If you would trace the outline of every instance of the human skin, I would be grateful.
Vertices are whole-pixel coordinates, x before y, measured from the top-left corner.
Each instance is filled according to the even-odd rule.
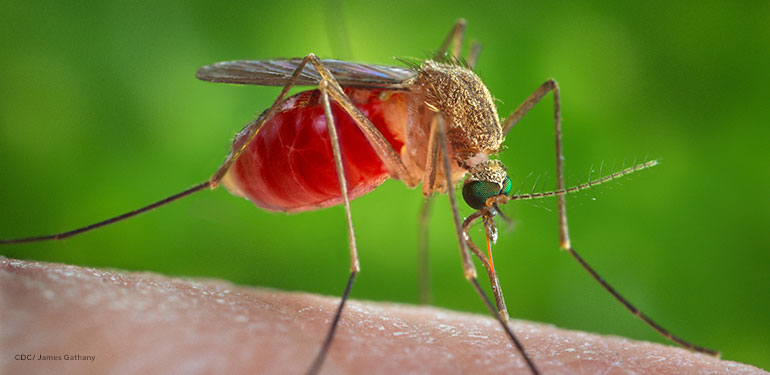
[[[327,331],[339,298],[237,286],[223,281],[177,279],[149,273],[128,273],[49,263],[15,260],[0,257],[0,374],[303,374],[311,363]],[[498,323],[490,317],[431,308],[351,300],[347,305],[321,374],[530,374],[521,356],[511,346]],[[769,374],[755,367],[719,359],[670,346],[560,329],[547,325],[512,320],[511,325],[542,374]],[[39,355],[62,356],[67,355],[95,356],[93,360],[40,360]],[[33,354],[36,360],[19,360],[16,355]]]

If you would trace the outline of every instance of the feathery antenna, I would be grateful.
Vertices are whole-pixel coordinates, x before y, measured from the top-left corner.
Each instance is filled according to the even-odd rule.
[[[553,191],[505,196],[503,195],[489,198],[487,201],[488,204],[503,204],[509,201],[520,200],[530,200],[570,194],[599,185],[654,166],[658,164],[657,160],[653,160],[614,172],[608,175],[588,182],[564,189]]]

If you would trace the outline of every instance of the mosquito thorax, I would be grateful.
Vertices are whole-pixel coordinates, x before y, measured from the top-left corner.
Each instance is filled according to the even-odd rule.
[[[462,191],[463,197],[468,205],[473,208],[479,210],[484,208],[488,198],[499,195],[508,195],[511,189],[512,183],[505,170],[505,168],[500,160],[491,160],[487,159],[479,162],[469,167],[470,176],[465,180]],[[473,158],[478,158],[475,154],[471,159],[466,160],[466,163],[473,162]]]
[[[455,150],[467,150],[475,153],[493,154],[499,152],[503,138],[503,134],[498,115],[492,96],[479,77],[470,69],[458,63],[448,63],[426,60],[420,68],[416,83],[422,88],[426,106],[433,111],[441,113],[445,118],[447,125],[447,137]]]

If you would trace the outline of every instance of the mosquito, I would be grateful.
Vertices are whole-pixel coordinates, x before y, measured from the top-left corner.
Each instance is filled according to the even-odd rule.
[[[424,219],[429,211],[430,197],[437,193],[448,194],[465,276],[533,374],[539,374],[538,368],[508,324],[508,313],[492,260],[490,243],[498,237],[494,217],[504,217],[498,207],[511,201],[557,197],[560,247],[567,252],[625,307],[665,337],[688,349],[716,356],[718,352],[688,342],[670,333],[631,304],[603,279],[572,247],[568,231],[565,196],[655,165],[655,160],[615,171],[583,184],[565,189],[564,180],[559,85],[551,78],[534,91],[512,114],[501,120],[488,90],[474,71],[481,50],[478,44],[473,45],[466,59],[461,57],[466,22],[458,19],[434,56],[424,60],[403,60],[405,67],[387,66],[318,59],[312,52],[303,58],[227,61],[201,67],[195,75],[201,80],[222,83],[284,87],[272,105],[236,135],[230,154],[209,179],[188,189],[146,206],[103,221],[65,232],[32,237],[0,240],[0,245],[63,239],[127,219],[197,192],[223,185],[234,195],[245,197],[259,207],[271,211],[300,212],[343,204],[346,216],[350,259],[350,274],[330,326],[320,348],[307,373],[318,374],[325,359],[360,267],[349,201],[370,192],[389,178],[400,180],[411,189],[422,183],[422,194],[427,198],[422,211]],[[490,157],[500,152],[505,136],[548,92],[553,95],[557,185],[554,191],[511,195],[512,182],[501,162]],[[481,289],[471,254],[476,256],[486,270],[493,290],[494,304]],[[472,241],[469,229],[481,219],[487,239],[487,255]],[[462,195],[466,203],[476,211],[463,220],[459,214],[455,188],[463,180]],[[293,86],[314,86],[311,90],[287,96]],[[418,252],[425,252],[425,242],[421,241]],[[422,219],[422,230],[428,230]]]

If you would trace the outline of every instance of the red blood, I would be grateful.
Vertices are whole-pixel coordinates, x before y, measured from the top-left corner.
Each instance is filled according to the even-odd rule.
[[[342,203],[342,198],[325,117],[318,90],[303,92],[286,99],[272,119],[258,132],[256,137],[232,167],[223,182],[235,194],[244,196],[258,206],[268,210],[297,212],[332,206]],[[339,139],[350,199],[369,193],[391,176],[356,124],[341,107],[332,101],[331,106]],[[351,88],[346,88],[345,92],[353,102],[375,125],[397,152],[401,151],[404,141],[404,132],[407,115],[407,106],[402,94]],[[245,134],[241,133],[234,141],[234,148],[243,141]]]

